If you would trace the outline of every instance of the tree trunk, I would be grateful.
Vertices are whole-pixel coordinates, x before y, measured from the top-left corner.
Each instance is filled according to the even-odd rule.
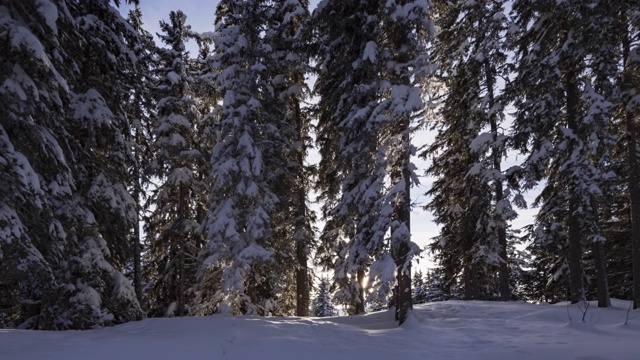
[[[409,166],[410,164],[409,139],[409,118],[401,119],[402,133],[402,138],[404,146],[403,150],[405,153],[400,159],[400,167],[396,173],[400,175],[396,181],[403,181],[404,191],[403,198],[396,206],[395,213],[399,224],[406,227],[406,234],[399,235],[403,238],[397,238],[395,244],[391,244],[394,251],[393,257],[396,265],[397,273],[397,285],[398,283],[396,318],[401,326],[406,321],[407,315],[412,306],[411,275],[411,264],[408,258],[410,247],[410,174]],[[393,232],[398,229],[392,229]]]
[[[592,244],[592,251],[594,255],[595,268],[596,276],[596,280],[598,300],[598,307],[610,307],[611,303],[609,295],[608,281],[607,279],[606,266],[604,254],[604,247],[602,241],[597,241]]]
[[[628,176],[628,182],[630,202],[631,222],[631,234],[633,269],[633,293],[632,297],[634,310],[640,308],[640,190],[639,186],[640,174],[638,159],[637,129],[633,113],[627,110],[629,101],[628,97],[623,105],[624,110],[627,136],[627,150],[629,175]],[[623,39],[623,60],[624,64],[623,75],[623,93],[632,88],[631,79],[629,72],[630,39],[628,33]]]
[[[572,178],[569,185],[569,208],[568,221],[569,253],[570,289],[570,300],[572,304],[579,302],[585,299],[583,277],[582,255],[583,253],[581,239],[580,215],[578,211],[580,207],[580,203],[578,199],[577,188]],[[569,69],[565,75],[565,79],[567,102],[567,121],[568,127],[575,135],[577,133],[578,102],[579,104],[578,91],[576,81],[576,74],[574,69]],[[571,146],[567,152],[571,153]]]
[[[184,294],[185,270],[185,261],[186,235],[184,232],[184,225],[187,214],[186,213],[186,192],[183,184],[181,184],[179,188],[179,208],[177,242],[178,240],[178,266],[177,273],[178,271],[177,298],[177,316],[184,316],[185,302]]]
[[[297,265],[296,274],[296,312],[297,316],[303,316],[301,317],[309,316],[309,305],[310,301],[309,290],[309,281],[307,261],[307,255],[306,248],[303,243],[297,241],[296,246]]]
[[[294,233],[296,237],[296,256],[297,260],[296,277],[296,311],[298,316],[309,316],[310,296],[310,286],[308,264],[308,247],[312,240],[306,229],[308,215],[306,206],[307,194],[304,165],[306,152],[305,143],[305,124],[298,97],[291,99],[298,133],[297,141],[301,144],[297,151],[297,168],[295,171],[297,191],[297,197],[295,225]],[[302,76],[297,71],[293,75],[293,79],[296,84],[302,82]],[[293,33],[295,29],[291,29]]]
[[[357,269],[357,274],[358,294],[354,306],[354,314],[365,314],[365,290],[363,285],[364,283],[365,273],[364,269]]]
[[[136,216],[137,220],[135,224],[132,242],[133,270],[133,284],[137,300],[143,309],[146,309],[143,305],[141,263],[141,245],[140,222],[140,217],[142,210],[140,203],[141,192],[139,183],[140,183],[139,177],[136,181],[136,188],[133,196],[136,202]],[[139,172],[136,165],[135,173],[139,176]]]
[[[500,261],[499,268],[499,283],[500,297],[502,301],[508,301],[510,297],[509,273],[508,262],[507,242],[506,231],[506,223],[501,213],[498,213],[499,206],[503,202],[504,198],[503,184],[501,178],[496,178],[494,186],[496,207],[494,217],[498,239]],[[497,146],[495,143],[498,139],[498,126],[496,114],[491,113],[489,116],[491,131],[494,143],[492,147],[492,157],[494,169],[500,173],[501,171],[501,164],[502,148]],[[488,106],[492,111],[495,104],[494,87],[495,86],[493,72],[488,57],[484,63],[488,95],[489,101]]]

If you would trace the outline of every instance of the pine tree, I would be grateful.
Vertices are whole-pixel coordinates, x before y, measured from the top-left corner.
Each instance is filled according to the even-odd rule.
[[[302,38],[309,15],[307,0],[272,2],[273,11],[267,20],[267,28],[262,43],[270,49],[265,59],[265,74],[269,81],[269,85],[273,92],[273,99],[264,99],[265,111],[272,115],[272,125],[278,128],[277,142],[269,150],[267,157],[271,160],[273,169],[268,170],[276,175],[271,180],[271,185],[280,200],[275,216],[274,231],[282,244],[280,252],[287,256],[279,261],[295,275],[295,307],[297,316],[308,316],[310,304],[310,271],[308,263],[308,257],[314,246],[314,236],[312,224],[315,218],[308,205],[308,197],[311,169],[305,165],[305,160],[310,143],[309,133],[310,123],[308,112],[303,106],[309,92],[304,81],[305,74],[309,72],[307,46]],[[283,277],[278,274],[276,278]]]
[[[251,314],[290,314],[289,304],[296,299],[291,285],[295,269],[300,269],[300,279],[308,275],[303,263],[305,255],[296,251],[296,241],[309,242],[310,228],[300,213],[306,212],[306,200],[300,197],[304,182],[300,181],[301,169],[300,157],[304,152],[305,118],[297,113],[301,94],[300,63],[295,50],[287,47],[294,40],[289,37],[296,25],[301,7],[299,3],[276,4],[254,1],[243,2],[223,1],[218,4],[214,39],[216,52],[210,61],[214,79],[222,98],[222,105],[216,109],[212,132],[216,138],[213,146],[211,188],[207,214],[203,227],[207,235],[207,243],[201,254],[201,264],[199,292],[204,295],[202,310]],[[294,68],[286,69],[279,62],[287,49],[292,52],[284,57]],[[300,312],[304,315],[304,309],[309,307],[302,288],[303,295]],[[296,189],[294,198],[287,192],[289,185]],[[307,251],[308,243],[298,248],[302,253]]]
[[[329,278],[325,277],[321,277],[317,292],[312,304],[314,316],[318,317],[322,317],[337,316],[338,314],[337,310],[332,304],[331,288],[331,284]]]
[[[640,189],[638,185],[640,181],[638,150],[638,115],[639,105],[636,100],[640,83],[640,47],[639,43],[640,35],[640,16],[633,10],[639,8],[638,0],[619,3],[611,10],[619,22],[615,22],[621,46],[620,66],[621,72],[617,78],[617,87],[620,92],[620,97],[616,103],[616,112],[621,120],[621,124],[626,136],[626,158],[627,172],[626,177],[628,196],[630,230],[633,283],[632,299],[634,309],[640,308]]]
[[[187,313],[187,306],[191,301],[189,292],[195,280],[196,262],[200,241],[197,231],[201,221],[196,210],[204,199],[205,188],[200,175],[204,169],[205,159],[199,150],[198,133],[201,117],[196,104],[196,97],[192,88],[194,81],[190,68],[189,52],[185,48],[185,43],[194,36],[186,22],[186,16],[180,11],[169,13],[169,23],[162,21],[160,25],[163,33],[159,35],[168,48],[158,50],[157,84],[155,88],[157,99],[158,118],[153,127],[154,140],[152,144],[154,159],[150,167],[150,175],[159,179],[160,183],[153,191],[148,207],[152,209],[147,226],[147,239],[149,250],[146,255],[148,288],[152,315],[181,316]]]
[[[427,65],[424,48],[430,36],[429,3],[408,1],[381,3],[373,1],[327,1],[319,6],[314,16],[320,72],[316,88],[319,97],[319,140],[321,156],[319,190],[326,203],[324,210],[326,222],[319,253],[321,261],[335,268],[335,276],[345,301],[350,301],[356,313],[364,310],[364,275],[371,266],[370,282],[379,296],[386,297],[392,283],[398,283],[398,319],[403,322],[410,307],[411,260],[417,249],[410,241],[410,187],[416,180],[410,158],[415,150],[409,141],[415,117],[423,108],[419,83],[425,74]],[[337,262],[324,260],[334,258],[332,253],[338,255]],[[342,135],[336,139],[336,131]]]
[[[436,22],[441,29],[436,40],[434,58],[438,65],[445,88],[438,122],[433,126],[439,130],[435,142],[421,156],[434,158],[427,173],[437,176],[436,184],[428,191],[433,200],[426,207],[434,212],[437,222],[443,225],[440,235],[431,246],[446,269],[447,278],[452,280],[462,273],[466,299],[493,298],[493,290],[481,291],[479,285],[486,282],[498,269],[499,277],[499,289],[502,299],[507,300],[510,296],[507,251],[507,223],[516,216],[511,208],[509,192],[503,187],[507,176],[500,170],[507,137],[500,129],[504,118],[504,107],[497,82],[499,77],[505,74],[505,50],[503,42],[507,24],[503,8],[504,2],[437,2],[436,11],[438,15]]]
[[[146,198],[146,189],[149,185],[150,181],[147,170],[152,157],[148,156],[151,152],[151,134],[150,126],[156,115],[155,104],[153,97],[150,91],[153,86],[153,77],[152,70],[154,66],[154,59],[156,46],[150,33],[143,29],[142,12],[137,4],[129,13],[128,21],[140,36],[129,43],[137,59],[135,72],[132,76],[133,89],[131,99],[126,105],[126,111],[130,120],[128,134],[132,138],[132,142],[135,147],[133,151],[135,160],[130,170],[130,175],[134,180],[131,184],[129,189],[137,206],[136,214],[138,219],[135,223],[140,225],[143,215],[143,203]],[[142,261],[143,246],[140,226],[134,226],[131,237],[133,283],[139,304],[143,304],[143,287],[142,280],[143,276]]]
[[[443,301],[451,299],[459,299],[459,295],[457,293],[457,286],[450,286],[446,287],[447,292],[445,294],[445,283],[443,283],[443,278],[442,276],[443,272],[441,268],[435,268],[428,271],[425,277],[425,283],[424,285],[426,289],[425,302],[432,302]]]
[[[321,239],[322,243],[317,255],[325,268],[334,271],[339,290],[336,295],[338,300],[351,306],[350,313],[357,314],[364,312],[365,299],[364,276],[372,262],[381,256],[385,246],[385,223],[389,214],[380,219],[382,223],[379,230],[372,228],[380,216],[374,208],[381,195],[385,171],[376,171],[376,166],[383,166],[376,157],[379,127],[370,123],[369,119],[377,101],[376,82],[380,81],[374,54],[368,54],[364,51],[372,51],[380,31],[378,24],[368,17],[378,15],[377,3],[362,1],[329,1],[319,7],[314,14],[314,30],[318,35],[316,53],[321,57],[317,67],[319,72],[315,91],[320,97],[318,106],[319,112],[318,137],[321,159],[317,186],[324,202],[323,211],[326,222]],[[349,28],[349,38],[345,37],[344,28]],[[334,259],[327,262],[321,258]]]
[[[110,71],[93,73],[99,77],[132,71],[129,54],[124,36],[137,36],[109,4],[93,2],[80,4],[62,1],[56,3],[27,1],[11,3],[1,7],[3,36],[16,41],[4,43],[2,68],[7,77],[2,89],[6,104],[2,106],[2,163],[11,198],[2,198],[2,233],[3,279],[1,300],[5,309],[9,309],[4,321],[5,325],[53,329],[84,328],[127,321],[143,315],[133,290],[122,272],[130,254],[126,240],[135,211],[126,188],[126,166],[118,167],[104,160],[110,154],[115,159],[128,156],[124,148],[104,153],[103,143],[96,141],[95,131],[110,128],[101,134],[100,141],[107,139],[116,145],[125,145],[124,137],[119,128],[109,126],[124,117],[117,107],[110,108],[96,89],[90,88],[89,69],[76,61],[79,48],[95,48],[94,35],[100,36],[113,29],[100,49],[110,54],[99,59],[110,59]],[[86,31],[108,18],[109,27],[102,28],[103,32]],[[128,98],[124,92],[113,91],[108,94],[116,97]],[[111,232],[107,232],[106,218],[113,220]],[[109,177],[113,174],[123,175],[117,182]]]
[[[428,296],[428,289],[425,283],[425,279],[423,274],[421,270],[416,270],[418,271],[414,272],[412,283],[412,304],[422,304],[427,302]]]
[[[527,155],[523,167],[526,171],[525,181],[527,189],[546,176],[547,183],[538,199],[541,209],[537,217],[536,241],[565,248],[570,280],[570,298],[572,302],[584,300],[585,289],[583,279],[583,237],[587,237],[589,243],[602,241],[602,233],[599,224],[597,199],[603,195],[607,185],[607,165],[610,161],[610,149],[614,141],[608,130],[611,107],[605,97],[607,90],[596,84],[601,70],[592,59],[600,57],[593,44],[589,30],[602,10],[595,2],[591,4],[574,2],[553,3],[518,1],[513,4],[514,17],[517,25],[511,35],[515,40],[517,75],[511,89],[518,111],[514,122],[515,146]]]

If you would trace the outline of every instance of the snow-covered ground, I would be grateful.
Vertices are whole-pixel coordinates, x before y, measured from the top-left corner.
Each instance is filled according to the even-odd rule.
[[[409,320],[401,327],[396,327],[391,312],[374,313],[363,316],[324,318],[273,318],[221,316],[151,319],[96,330],[54,332],[0,329],[0,359],[13,360],[19,359],[84,360],[113,359],[117,360],[134,359],[244,359],[313,360],[368,359],[506,359],[523,360],[574,359],[579,360],[614,359],[640,359],[640,311],[631,311],[627,318],[628,302],[613,300],[613,308],[599,309],[592,304],[588,309],[583,323],[583,313],[576,306],[516,303],[450,301],[416,306]]]

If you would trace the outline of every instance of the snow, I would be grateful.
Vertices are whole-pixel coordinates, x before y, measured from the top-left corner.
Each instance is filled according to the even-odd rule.
[[[640,335],[640,311],[632,311],[626,326],[628,301],[613,300],[614,308],[600,309],[591,304],[583,323],[580,308],[562,303],[553,305],[544,304],[536,305],[519,302],[449,301],[416,305],[403,327],[396,327],[391,310],[359,316],[320,318],[236,317],[225,315],[194,317],[149,319],[108,328],[85,331],[62,331],[0,330],[0,348],[4,359],[28,359],[129,359],[303,359],[307,360],[346,359],[532,359],[637,359],[640,348],[637,341]]]
[[[59,34],[56,24],[57,19],[58,21],[58,13],[57,8],[55,4],[47,0],[37,0],[36,2],[38,5],[38,10],[45,20],[47,24],[55,35]]]

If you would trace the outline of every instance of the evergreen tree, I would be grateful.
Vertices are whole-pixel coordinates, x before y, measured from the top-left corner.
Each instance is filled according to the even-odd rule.
[[[626,159],[626,186],[628,194],[629,223],[631,246],[620,244],[616,247],[626,247],[631,249],[632,275],[633,280],[632,287],[632,297],[634,309],[640,308],[640,186],[640,175],[638,153],[638,113],[640,105],[637,99],[640,82],[640,17],[636,10],[640,4],[636,0],[618,3],[613,7],[608,7],[614,29],[616,29],[621,47],[621,55],[617,64],[621,70],[617,78],[617,88],[620,92],[620,96],[617,102],[615,111],[618,117],[626,139],[625,147]],[[615,259],[621,259],[618,257],[611,257]]]
[[[143,204],[146,198],[146,189],[150,183],[147,169],[152,158],[147,154],[151,154],[151,124],[156,115],[156,108],[154,99],[150,91],[154,82],[152,70],[155,65],[154,59],[156,46],[150,33],[143,29],[142,12],[137,4],[129,13],[128,20],[139,35],[137,39],[129,44],[137,59],[135,72],[132,76],[132,95],[126,105],[126,111],[130,120],[127,134],[131,137],[134,147],[133,151],[135,160],[130,170],[130,175],[134,180],[131,184],[129,189],[137,206],[136,212],[138,219],[135,223],[140,225],[143,215]],[[139,303],[143,305],[142,262],[143,247],[140,226],[134,226],[131,236],[133,283]]]
[[[215,111],[212,132],[216,136],[212,154],[211,193],[203,228],[207,236],[207,243],[201,254],[200,291],[203,304],[201,312],[216,311],[249,314],[287,314],[291,312],[289,304],[297,300],[292,286],[294,275],[300,282],[299,314],[308,313],[308,296],[302,280],[308,277],[305,260],[309,250],[311,236],[306,199],[303,164],[300,160],[306,150],[305,137],[307,121],[301,111],[303,57],[292,47],[297,35],[293,35],[305,12],[305,3],[295,2],[276,3],[253,1],[241,2],[223,1],[218,4],[214,40],[216,52],[210,60],[213,77],[223,100]]]
[[[442,275],[443,273],[441,268],[434,269],[430,269],[427,273],[425,277],[424,285],[426,289],[425,302],[430,302],[443,301],[451,299],[459,299],[460,297],[457,292],[457,286],[445,286]]]
[[[411,260],[417,249],[410,240],[410,185],[416,180],[410,158],[414,151],[410,139],[414,118],[423,108],[419,83],[425,74],[427,65],[423,50],[430,36],[429,4],[421,1],[380,2],[364,1],[326,1],[320,4],[314,15],[315,30],[318,35],[319,74],[316,89],[319,96],[319,139],[321,156],[319,190],[326,203],[323,211],[327,221],[323,233],[319,256],[321,262],[333,267],[344,301],[350,301],[356,314],[364,310],[364,275],[371,266],[371,283],[378,295],[385,298],[394,282],[399,286],[397,306],[399,321],[403,322],[411,304]],[[341,134],[338,139],[333,135],[337,132]]]
[[[121,132],[125,117],[118,104],[127,97],[125,75],[134,71],[126,40],[138,36],[110,4],[101,2],[26,2],[10,2],[0,6],[2,17],[0,30],[10,42],[4,42],[2,68],[7,80],[3,83],[2,130],[2,172],[10,191],[9,197],[2,197],[2,260],[3,279],[1,300],[7,312],[2,316],[4,325],[54,329],[84,328],[121,322],[141,317],[142,313],[134,291],[121,271],[130,258],[128,238],[130,227],[136,218],[135,205],[127,191],[126,165],[124,160],[113,163],[114,159],[127,159],[129,145]],[[119,100],[108,103],[94,86],[96,78],[113,80],[109,100]],[[79,49],[90,52],[101,42],[101,60],[80,62]],[[107,150],[107,143],[115,146]]]
[[[412,299],[412,304],[422,304],[427,302],[428,296],[428,289],[425,283],[425,279],[423,274],[421,270],[416,270],[418,271],[414,272],[412,283],[412,292],[413,290]]]
[[[322,317],[337,316],[338,314],[337,310],[332,304],[331,288],[331,284],[329,278],[325,277],[321,277],[317,292],[315,297],[313,301],[313,312],[314,316],[318,317]]]
[[[322,244],[317,254],[320,263],[328,270],[332,270],[339,289],[335,298],[351,307],[350,313],[357,314],[364,312],[365,298],[364,280],[365,274],[372,262],[381,256],[385,246],[385,232],[382,227],[378,232],[372,228],[380,215],[374,208],[381,195],[385,172],[375,170],[382,165],[376,157],[379,127],[371,123],[369,119],[377,101],[376,84],[380,80],[374,54],[364,54],[368,46],[372,50],[380,31],[378,23],[369,17],[378,15],[377,3],[364,1],[328,1],[320,4],[314,15],[314,30],[318,35],[316,52],[319,56],[318,75],[315,92],[320,97],[318,105],[318,140],[321,157],[317,187],[324,202],[323,211],[326,222],[321,238]],[[351,29],[346,34],[344,29]]]
[[[152,315],[181,316],[187,313],[187,306],[191,301],[189,293],[195,280],[197,250],[201,245],[197,230],[201,221],[196,210],[204,200],[205,188],[200,175],[205,169],[205,161],[199,147],[197,135],[201,119],[193,89],[194,80],[191,73],[189,55],[184,43],[194,36],[186,22],[186,16],[180,11],[169,13],[169,23],[162,21],[160,25],[163,33],[159,35],[168,48],[158,50],[157,84],[155,88],[157,99],[158,118],[153,127],[154,140],[152,146],[154,159],[150,167],[150,175],[158,178],[160,183],[153,191],[148,207],[152,209],[147,226],[147,239],[149,250],[146,255],[148,290]]]
[[[586,237],[590,243],[603,240],[598,218],[597,199],[603,195],[607,185],[607,166],[613,141],[607,128],[612,105],[606,99],[606,89],[594,85],[601,70],[592,59],[597,57],[590,34],[601,9],[596,2],[592,4],[577,2],[556,3],[518,1],[513,4],[514,17],[517,25],[511,35],[515,40],[517,75],[510,89],[517,111],[514,123],[514,137],[516,148],[528,155],[522,167],[526,170],[525,187],[530,188],[545,176],[547,182],[538,200],[541,209],[536,219],[538,228],[535,232],[537,242],[566,249],[565,255],[569,271],[570,299],[573,303],[585,299],[583,258],[584,251],[582,239]]]
[[[492,298],[494,291],[498,290],[503,301],[510,298],[507,251],[507,223],[516,216],[511,207],[509,194],[503,185],[506,177],[501,168],[507,137],[500,129],[504,118],[504,106],[497,83],[498,78],[505,75],[505,51],[503,40],[507,27],[503,1],[485,2],[460,2],[442,1],[436,3],[437,22],[442,30],[437,36],[434,55],[445,89],[443,102],[439,111],[439,120],[434,127],[438,129],[436,141],[421,155],[433,157],[433,163],[426,172],[437,177],[436,184],[428,191],[433,200],[426,206],[436,214],[436,222],[443,225],[440,235],[431,245],[446,270],[448,280],[462,274],[466,299]],[[499,288],[482,291],[479,284],[487,283],[497,269],[499,276]]]
[[[309,72],[308,63],[307,47],[302,38],[304,27],[308,19],[308,1],[304,0],[272,2],[273,11],[267,20],[267,28],[263,40],[264,46],[270,49],[265,59],[265,73],[274,97],[264,101],[265,109],[272,117],[272,125],[278,129],[277,143],[271,146],[266,156],[271,160],[273,168],[269,170],[275,175],[270,184],[280,200],[275,213],[274,230],[282,246],[279,252],[287,255],[278,261],[295,276],[295,300],[296,316],[308,316],[310,304],[310,270],[308,264],[309,254],[314,246],[314,236],[312,224],[315,218],[308,205],[307,195],[309,191],[311,169],[304,164],[309,146],[310,118],[302,103],[308,96],[308,90],[304,80],[305,74]],[[283,277],[274,271],[275,279]]]

